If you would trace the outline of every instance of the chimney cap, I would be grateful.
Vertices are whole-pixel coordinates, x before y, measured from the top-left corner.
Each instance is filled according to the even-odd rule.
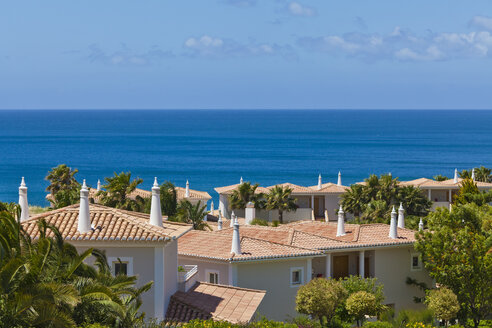
[[[246,208],[254,208],[254,203],[250,201],[250,203],[249,201],[246,205]]]
[[[157,177],[155,177],[154,180],[153,187],[156,188],[154,187],[159,187],[157,179]]]
[[[86,179],[83,179],[83,182],[81,190],[82,188],[82,190],[87,191],[88,190],[87,187],[86,183]]]
[[[21,181],[20,187],[26,187],[25,180],[24,176],[23,178],[22,176]]]

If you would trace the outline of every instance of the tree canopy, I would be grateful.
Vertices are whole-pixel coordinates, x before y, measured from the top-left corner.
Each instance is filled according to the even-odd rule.
[[[49,200],[53,208],[59,208],[78,203],[80,198],[79,194],[81,186],[79,182],[75,179],[75,175],[78,173],[78,169],[72,169],[65,164],[61,164],[56,167],[51,169],[45,179],[51,183],[46,189],[50,194]]]
[[[277,185],[270,190],[268,194],[266,194],[266,199],[265,208],[271,210],[278,210],[279,218],[279,222],[283,224],[283,213],[293,211],[297,209],[296,200],[295,198],[291,196],[292,192],[292,189],[286,186],[285,187]]]
[[[132,197],[130,195],[143,181],[142,179],[138,178],[131,180],[131,172],[122,172],[118,174],[115,172],[113,177],[105,177],[106,184],[102,186],[105,190],[98,191],[99,201],[101,205],[127,210],[134,211],[143,212],[146,205],[146,200],[140,196]]]
[[[480,320],[490,313],[492,305],[492,254],[492,207],[488,205],[481,206],[471,203],[462,205],[454,205],[451,211],[442,207],[428,215],[427,220],[428,230],[421,231],[416,234],[417,241],[415,247],[423,256],[424,265],[436,282],[449,288],[456,294],[460,307],[458,314],[460,321],[467,325],[467,319],[472,319],[475,327],[478,327]]]
[[[263,207],[263,203],[264,195],[261,193],[256,193],[256,189],[260,186],[257,183],[253,185],[249,182],[243,182],[234,190],[232,192],[229,196],[229,202],[231,209],[244,209],[249,201],[255,203],[255,208],[259,209]]]
[[[431,207],[431,201],[422,193],[420,189],[412,186],[402,186],[398,180],[390,175],[382,175],[379,177],[375,175],[371,175],[365,180],[364,184],[353,184],[348,191],[342,195],[342,205],[345,211],[351,213],[361,221],[366,222],[385,222],[389,221],[392,206],[397,206],[401,201],[408,216],[423,216],[427,215]]]

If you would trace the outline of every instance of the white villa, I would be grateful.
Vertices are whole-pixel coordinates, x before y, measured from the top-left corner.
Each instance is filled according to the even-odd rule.
[[[284,222],[289,222],[303,220],[308,220],[321,219],[327,221],[335,221],[339,206],[340,196],[349,188],[342,185],[341,174],[339,171],[337,183],[322,183],[322,177],[319,175],[317,184],[313,186],[301,186],[290,183],[285,183],[274,185],[267,187],[258,187],[255,192],[262,193],[268,193],[276,185],[292,188],[292,197],[296,198],[296,203],[298,207],[296,211],[288,212],[283,213]],[[230,209],[228,196],[244,182],[241,177],[240,184],[214,188],[219,195],[219,209],[222,215],[229,219],[231,218],[232,210]],[[255,213],[257,218],[269,221],[278,220],[278,211],[274,210],[259,210]],[[245,210],[234,210],[236,216],[245,217]]]
[[[245,225],[239,226],[238,219],[234,220],[232,228],[219,222],[219,229],[212,231],[190,231],[178,241],[178,261],[180,265],[198,264],[198,280],[212,283],[227,284],[244,288],[252,288],[266,290],[266,295],[258,310],[259,314],[275,320],[284,320],[295,316],[295,298],[298,288],[317,276],[339,278],[355,275],[366,277],[376,277],[379,283],[384,284],[385,303],[397,310],[423,306],[413,302],[413,296],[423,296],[421,291],[406,284],[406,278],[410,277],[426,283],[430,286],[433,282],[423,267],[420,256],[413,248],[415,231],[399,227],[404,225],[404,215],[401,207],[398,220],[394,210],[390,225],[380,224],[354,225],[345,223],[343,210],[339,212],[338,222],[303,221],[272,227]]]
[[[206,319],[210,318],[238,323],[252,320],[260,303],[265,295],[265,291],[226,286],[212,286],[197,281],[197,265],[189,264],[179,271],[177,251],[178,240],[192,229],[191,225],[167,221],[162,215],[159,194],[160,190],[156,178],[150,194],[152,198],[150,215],[117,209],[89,203],[89,191],[84,180],[80,195],[80,203],[29,217],[27,190],[23,177],[19,192],[19,203],[21,207],[20,223],[33,240],[39,237],[38,221],[42,219],[58,229],[64,239],[72,244],[81,252],[91,248],[96,248],[104,251],[114,274],[122,273],[137,276],[137,286],[153,281],[152,289],[142,295],[142,309],[149,318],[182,322],[198,318]],[[55,235],[50,231],[51,237]],[[247,301],[247,306],[242,304]]]
[[[460,184],[463,179],[459,178],[457,169],[455,169],[454,178],[443,181],[438,181],[426,178],[421,178],[409,181],[402,181],[401,184],[414,186],[420,188],[424,194],[433,202],[432,209],[433,210],[438,207],[444,207],[449,208],[453,201],[453,198],[457,193],[460,187]],[[492,183],[476,181],[478,189],[482,191],[486,191],[492,189]],[[473,171],[472,178],[474,178],[474,169]]]
[[[320,174],[318,180],[318,184],[313,186],[301,186],[290,183],[283,183],[277,185],[292,188],[292,196],[296,198],[297,210],[290,212],[284,212],[284,222],[290,222],[304,220],[336,221],[341,196],[350,188],[342,185],[341,178],[341,174],[339,171],[337,183],[322,183],[322,178]],[[438,181],[426,178],[421,178],[409,181],[401,181],[400,184],[404,186],[413,186],[421,189],[423,194],[433,202],[432,210],[438,207],[449,207],[453,200],[454,195],[458,192],[462,179],[458,177],[458,172],[455,168],[454,178],[443,181]],[[243,183],[242,177],[240,183],[222,187],[216,187],[215,190],[219,195],[219,209],[222,215],[227,219],[231,219],[232,210],[229,204],[229,195]],[[256,210],[254,218],[264,219],[270,221],[278,220],[278,212],[275,210]],[[476,181],[477,186],[479,190],[486,191],[492,189],[492,183]],[[235,216],[242,218],[246,218],[246,210],[240,209],[234,209]],[[256,193],[268,193],[275,185],[267,187],[257,187]],[[359,182],[356,184],[365,184],[365,182]],[[219,214],[212,211],[217,217]]]

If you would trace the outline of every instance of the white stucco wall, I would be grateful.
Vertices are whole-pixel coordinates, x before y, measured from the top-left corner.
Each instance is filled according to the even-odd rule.
[[[290,282],[291,268],[298,267],[304,268],[304,282],[306,282],[307,276],[307,259],[298,259],[294,260],[280,260],[268,262],[248,262],[235,264],[237,271],[237,286],[247,288],[266,290],[266,294],[258,310],[258,314],[274,320],[285,320],[294,317],[298,315],[295,309],[295,298],[299,287],[291,287]]]
[[[107,258],[113,257],[116,258],[124,258],[128,257],[132,258],[133,265],[133,274],[137,276],[137,286],[142,286],[150,281],[154,281],[154,247],[114,247],[96,246],[95,248],[105,251]],[[147,316],[152,317],[154,316],[154,287],[142,295],[143,305],[142,303],[141,311],[145,312]],[[77,246],[78,251],[82,252],[88,249],[90,247],[84,246]],[[92,259],[87,262],[92,264]],[[109,263],[110,267],[111,263]]]
[[[208,281],[206,274],[207,271],[219,271],[219,284],[228,285],[229,283],[229,264],[226,262],[215,262],[197,259],[198,258],[179,256],[178,261],[178,265],[197,265],[197,281]]]
[[[177,240],[172,240],[174,241],[169,242],[164,249],[164,296],[165,294],[164,302],[164,314],[167,309],[171,296],[177,291],[178,287],[178,273],[177,269],[178,265],[177,246]]]
[[[329,195],[325,195],[325,208],[328,212],[328,214],[330,221],[336,221],[337,219],[337,212],[339,208],[340,202],[340,195],[338,194],[331,194]]]
[[[416,287],[407,285],[405,281],[407,277],[411,277],[420,282],[424,282],[431,288],[433,284],[432,280],[424,269],[420,271],[411,271],[411,254],[415,252],[412,247],[399,247],[401,248],[376,249],[374,262],[375,266],[375,276],[378,280],[378,282],[384,284],[385,304],[395,304],[395,310],[418,308],[423,306],[413,302],[413,296],[423,296],[423,293]]]

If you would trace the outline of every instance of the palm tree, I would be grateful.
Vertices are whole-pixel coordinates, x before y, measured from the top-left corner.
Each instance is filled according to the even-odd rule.
[[[440,174],[439,175],[435,175],[433,178],[435,179],[433,180],[440,181],[445,181],[449,179],[448,177]]]
[[[79,199],[80,183],[75,179],[75,175],[78,171],[78,169],[72,169],[65,164],[61,164],[51,170],[45,178],[51,184],[45,189],[50,192],[51,196],[49,200],[53,208],[59,208],[78,203]]]
[[[144,317],[138,310],[141,303],[140,295],[149,289],[152,283],[136,288],[136,276],[119,275],[115,277],[111,273],[104,253],[91,249],[79,254],[74,246],[65,242],[56,228],[49,225],[43,220],[38,221],[39,238],[32,240],[12,214],[6,211],[0,211],[0,327],[74,327],[92,323],[98,323],[113,327],[132,327]],[[95,268],[83,262],[92,255],[96,257]],[[47,237],[50,230],[54,234],[54,238]]]
[[[367,202],[367,197],[364,191],[364,186],[357,184],[352,184],[346,193],[342,194],[342,205],[345,211],[352,213],[357,217],[363,212],[364,207]]]
[[[492,182],[492,169],[484,167],[485,166],[480,166],[480,167],[475,169],[475,179],[476,181],[485,182]]]
[[[459,174],[460,178],[465,179],[471,179],[472,174],[472,170],[466,170],[466,169],[459,172]]]
[[[196,205],[191,204],[188,200],[184,200],[179,203],[178,207],[177,216],[177,221],[188,223],[192,224],[195,230],[203,230],[207,229],[211,230],[210,226],[204,221],[204,217],[209,213],[206,209],[206,204],[202,206],[200,200]]]
[[[231,209],[244,209],[249,201],[255,203],[255,208],[259,209],[262,208],[264,195],[263,193],[256,193],[256,189],[260,186],[257,183],[253,185],[249,182],[243,182],[236,189],[232,191],[231,195],[229,195],[229,202]]]
[[[283,224],[283,213],[284,211],[288,212],[292,211],[297,210],[296,199],[291,196],[292,192],[292,189],[286,186],[285,187],[276,185],[278,186],[273,187],[266,196],[266,208],[270,210],[278,210],[279,216],[279,222]]]
[[[175,186],[172,182],[166,181],[165,183],[161,184],[160,189],[160,195],[162,214],[171,217],[175,216],[177,212],[177,204],[178,206],[177,197],[177,192]]]
[[[142,179],[138,178],[131,180],[131,172],[121,172],[119,175],[115,172],[113,177],[109,177],[105,178],[106,184],[101,186],[107,190],[102,190],[98,192],[100,199],[100,204],[111,207],[133,211],[142,211],[145,205],[145,201],[142,197],[138,196],[134,199],[129,197],[130,195],[143,181]]]
[[[403,187],[398,187],[397,189],[396,204],[403,203],[405,206],[405,211],[407,215],[420,216],[420,217],[427,216],[433,203],[427,197],[422,194],[422,190],[420,188],[412,186],[405,186]]]

